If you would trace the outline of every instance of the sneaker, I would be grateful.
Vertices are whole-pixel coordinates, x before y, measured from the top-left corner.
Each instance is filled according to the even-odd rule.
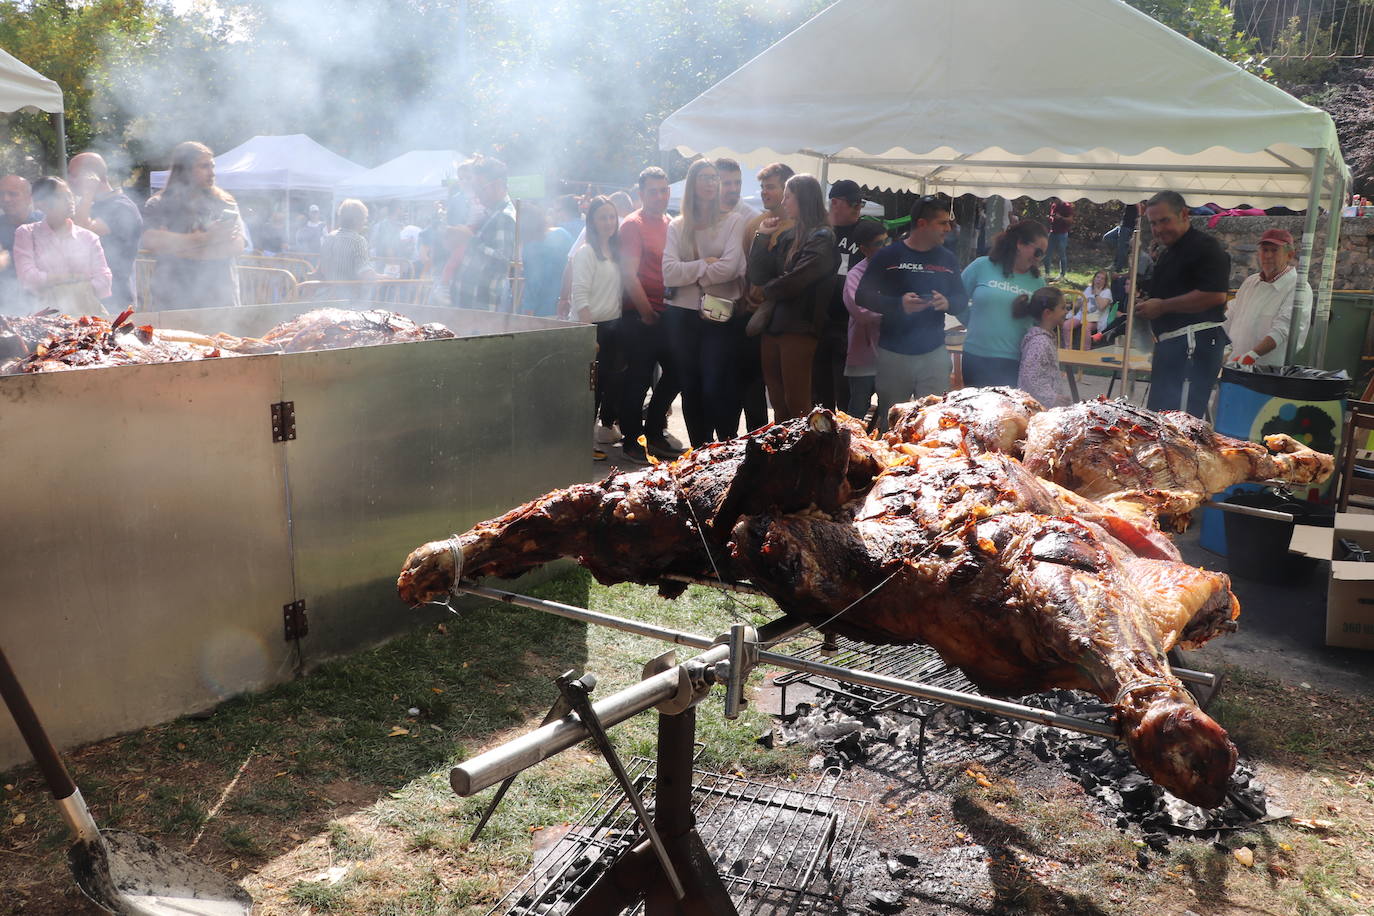
[[[615,425],[609,426],[598,424],[595,430],[595,443],[603,445],[613,444],[621,440],[621,433]]]
[[[594,444],[592,455],[593,461],[605,461],[607,458],[607,453],[600,444]]]
[[[676,440],[665,435],[647,439],[648,452],[652,454],[657,458],[669,461],[679,459],[686,450],[679,443],[675,445]]]
[[[644,466],[649,465],[650,463],[644,449],[636,443],[627,443],[622,443],[621,449],[624,461],[629,464]]]

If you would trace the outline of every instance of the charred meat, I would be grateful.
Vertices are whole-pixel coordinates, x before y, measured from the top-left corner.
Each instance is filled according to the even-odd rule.
[[[1239,609],[1226,576],[1186,566],[1149,511],[1122,511],[1132,503],[1099,502],[1045,478],[1004,451],[1021,414],[1033,426],[1056,412],[1037,413],[1007,389],[986,395],[1005,408],[1002,420],[971,438],[958,420],[935,421],[929,433],[872,440],[853,422],[824,411],[693,452],[670,464],[550,494],[451,539],[425,544],[409,556],[397,584],[401,597],[412,605],[444,595],[458,579],[516,575],[558,556],[575,556],[602,581],[657,584],[669,596],[682,588],[661,578],[670,573],[750,579],[790,614],[868,642],[928,643],[991,694],[1018,695],[1057,686],[1090,690],[1116,708],[1123,735],[1142,770],[1183,799],[1210,807],[1222,802],[1236,749],[1172,675],[1164,654],[1175,645],[1191,648],[1234,628]],[[1228,474],[1274,475],[1273,459],[1240,464],[1226,456]],[[1155,419],[1155,428],[1176,428],[1168,416]],[[1297,464],[1306,465],[1324,457],[1308,452]],[[920,409],[944,410],[945,399]]]
[[[1029,421],[1022,459],[1031,472],[1091,499],[1135,500],[1158,505],[1162,515],[1185,515],[1212,494],[1243,481],[1279,480],[1294,483],[1320,482],[1331,474],[1334,464],[1332,456],[1318,453],[1285,435],[1269,435],[1262,444],[1222,436],[1201,420],[1179,411],[1152,412],[1119,400],[1097,399],[1039,413]]]
[[[989,387],[960,389],[942,396],[932,395],[916,401],[895,405],[889,410],[887,440],[894,443],[940,444],[963,449],[971,453],[999,452],[1018,456],[1030,419],[1043,411],[1043,407],[1029,395],[1019,389]]]

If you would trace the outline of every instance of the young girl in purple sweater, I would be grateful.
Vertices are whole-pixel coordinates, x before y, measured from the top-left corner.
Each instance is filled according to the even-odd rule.
[[[1026,332],[1020,346],[1020,363],[1018,375],[1018,387],[1039,401],[1046,409],[1067,405],[1070,401],[1067,389],[1067,376],[1059,365],[1058,348],[1060,328],[1068,311],[1063,292],[1055,287],[1043,287],[1031,295],[1022,295],[1013,301],[1012,314],[1017,319],[1031,318],[1036,324]]]

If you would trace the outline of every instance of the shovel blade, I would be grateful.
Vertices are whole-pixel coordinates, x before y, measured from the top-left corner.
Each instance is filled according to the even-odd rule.
[[[77,884],[89,898],[110,912],[136,916],[250,916],[252,905],[251,897],[238,885],[184,855],[164,849],[145,837],[123,831],[101,830],[102,848],[82,843],[75,844],[69,854]]]

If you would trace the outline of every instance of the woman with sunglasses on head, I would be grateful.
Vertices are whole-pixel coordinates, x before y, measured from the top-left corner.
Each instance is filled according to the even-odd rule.
[[[962,280],[970,302],[966,323],[968,328],[964,344],[962,361],[964,382],[968,387],[999,386],[1016,387],[1022,340],[1032,324],[1031,318],[1016,318],[1013,313],[1013,302],[1021,295],[1032,295],[1042,287],[1040,268],[1048,243],[1048,231],[1041,223],[1031,220],[1021,220],[996,237],[987,256],[975,259],[963,271]]]
[[[739,343],[737,331],[729,320],[734,302],[742,296],[745,265],[743,234],[748,219],[738,211],[722,215],[719,203],[719,176],[712,162],[700,159],[690,166],[684,185],[682,213],[669,224],[662,265],[664,286],[675,290],[665,314],[670,347],[681,388],[683,416],[693,448],[711,441],[733,438],[737,433],[742,403],[738,375]]]

